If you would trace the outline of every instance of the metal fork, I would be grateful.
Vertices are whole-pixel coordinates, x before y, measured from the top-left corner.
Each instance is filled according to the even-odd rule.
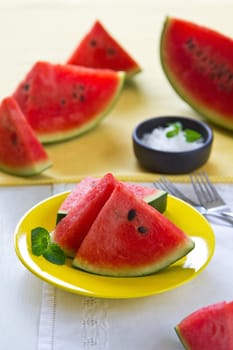
[[[204,208],[210,212],[216,213],[229,217],[233,219],[233,213],[230,208],[219,194],[214,186],[210,181],[208,176],[205,172],[201,172],[193,175],[189,175],[195,192],[198,199],[200,203]]]
[[[161,189],[183,200],[188,203],[194,207],[205,216],[211,216],[229,221],[229,217],[223,216],[221,212],[219,213],[211,211],[207,209],[199,203],[191,198],[186,196],[183,192],[178,189],[176,185],[175,185],[168,179],[164,176],[161,176],[157,181],[152,184],[157,188]],[[232,215],[230,218],[230,223],[232,219]]]

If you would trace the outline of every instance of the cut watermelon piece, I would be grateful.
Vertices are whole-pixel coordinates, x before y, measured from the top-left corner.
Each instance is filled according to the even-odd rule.
[[[136,195],[137,197],[142,199],[147,203],[162,213],[165,212],[167,204],[167,192],[159,189],[140,185],[136,184],[130,183],[125,182],[124,185]]]
[[[174,18],[168,18],[165,22],[161,37],[160,53],[162,66],[167,77],[172,86],[179,95],[192,107],[212,122],[229,129],[233,130],[233,40],[215,31],[185,20]]]
[[[114,276],[137,276],[151,274],[164,268],[185,255],[194,247],[193,241],[175,225],[160,213],[142,200],[138,198],[122,184],[118,183],[109,198],[96,218],[82,242],[73,261],[73,266],[95,274]]]
[[[67,256],[73,257],[80,245],[83,239],[87,233],[96,217],[111,194],[115,186],[116,182],[114,177],[110,174],[106,174],[98,183],[95,187],[90,190],[84,195],[82,197],[78,203],[70,209],[68,213],[58,224],[52,234],[52,238],[63,250]]]
[[[57,215],[56,224],[63,218],[65,217],[72,207],[75,207],[82,199],[92,188],[96,186],[96,184],[100,181],[99,179],[88,176],[89,177],[86,177],[78,183],[75,187],[66,198],[59,208]]]
[[[93,26],[90,30],[85,36],[69,59],[68,58],[68,63],[78,65],[95,68],[106,69],[111,69],[117,71],[122,71],[126,72],[128,78],[141,71],[141,69],[139,65],[113,37],[111,36],[100,22],[101,21],[96,21]]]
[[[56,223],[58,223],[61,219],[67,215],[68,211],[78,203],[86,194],[90,190],[97,185],[100,179],[92,177],[86,177],[79,183],[75,187],[71,192],[66,198],[60,207],[57,214],[57,219]],[[135,193],[138,198],[142,198],[146,202],[161,212],[161,213],[165,211],[167,203],[167,192],[158,189],[130,183],[124,182],[125,186],[130,190]]]
[[[220,302],[215,304],[204,307],[190,314],[175,327],[176,332],[186,350],[233,350],[233,302],[228,303],[226,302]]]
[[[122,88],[124,80],[124,73],[107,70],[101,70],[69,65],[52,64],[48,62],[37,62],[19,85],[13,95],[19,104],[29,123],[36,133],[41,142],[52,142],[64,140],[81,134],[95,127],[110,110],[117,99]]]
[[[42,172],[52,165],[45,150],[41,144],[37,139],[32,129],[28,123],[16,101],[12,97],[8,97],[2,100],[0,107],[0,169],[8,173],[20,176],[32,176]]]

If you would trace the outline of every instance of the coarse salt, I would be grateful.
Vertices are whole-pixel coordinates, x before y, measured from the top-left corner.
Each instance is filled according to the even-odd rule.
[[[190,142],[186,141],[185,135],[183,131],[181,131],[176,135],[172,137],[168,137],[166,136],[167,132],[173,130],[172,126],[169,126],[164,128],[160,127],[153,129],[151,133],[144,133],[141,140],[145,145],[153,149],[158,150],[172,152],[179,152],[193,150],[198,148],[202,146],[203,144],[203,139],[201,138],[196,141],[192,142]]]

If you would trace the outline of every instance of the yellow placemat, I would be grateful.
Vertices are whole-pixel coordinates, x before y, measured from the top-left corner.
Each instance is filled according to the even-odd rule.
[[[104,2],[98,8],[92,0],[78,3],[62,1],[55,7],[53,2],[43,3],[34,7],[28,3],[21,5],[0,5],[0,26],[1,58],[0,75],[3,82],[0,89],[1,98],[11,93],[35,61],[39,59],[64,62],[78,42],[98,17],[112,33],[128,50],[142,66],[143,72],[136,76],[133,81],[125,86],[117,104],[100,125],[90,132],[72,140],[65,142],[46,146],[47,151],[53,163],[53,167],[47,170],[41,175],[31,178],[22,178],[9,175],[0,172],[0,185],[42,184],[64,182],[75,182],[88,175],[100,176],[107,172],[113,172],[117,177],[137,181],[153,181],[160,174],[150,173],[140,167],[133,153],[131,134],[136,124],[144,119],[158,115],[182,115],[200,119],[202,118],[177,96],[167,81],[159,61],[159,36],[165,16],[169,13],[211,26],[233,36],[233,25],[229,13],[233,13],[233,5],[228,4],[227,9],[215,4],[211,6],[208,1],[201,7],[189,4],[184,1],[178,1],[175,8],[170,1],[157,5],[149,0],[147,4],[135,3],[134,12],[130,13],[130,3],[125,0],[123,4],[114,2],[110,4]],[[232,162],[233,134],[213,126],[214,136],[214,142],[210,159],[202,169],[207,171],[213,181],[233,183]],[[187,181],[187,175],[177,177],[183,181]],[[11,26],[12,22],[18,29],[17,33]],[[224,21],[220,21],[219,10]],[[39,25],[43,20],[43,28]],[[8,31],[8,37],[3,35]],[[208,13],[208,17],[203,14]],[[29,22],[31,26],[29,31]]]

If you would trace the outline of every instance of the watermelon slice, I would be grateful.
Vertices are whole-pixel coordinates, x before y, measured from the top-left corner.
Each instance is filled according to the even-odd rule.
[[[220,302],[215,304],[204,307],[190,314],[175,327],[176,332],[186,350],[233,350],[233,302],[228,303],[226,302]]]
[[[166,267],[188,253],[194,246],[193,241],[176,226],[160,213],[142,200],[138,198],[122,184],[118,183],[109,198],[96,218],[82,242],[73,261],[73,266],[89,272],[102,275],[117,276],[137,276],[151,274]]]
[[[110,110],[118,97],[124,82],[124,73],[107,70],[101,70],[69,65],[53,64],[46,62],[37,62],[19,85],[13,95],[19,104],[29,123],[36,133],[41,142],[52,142],[64,140],[81,134],[95,127]]]
[[[233,40],[215,31],[185,20],[174,18],[167,18],[165,22],[161,37],[160,53],[162,66],[169,81],[178,94],[191,106],[201,114],[217,125],[233,130]]]
[[[109,173],[102,177],[95,187],[90,190],[84,195],[82,197],[78,203],[70,209],[68,213],[57,225],[52,235],[53,241],[57,243],[63,250],[67,256],[73,257],[80,245],[83,239],[87,233],[102,207],[107,200],[111,194],[115,186],[116,182],[114,177]]]
[[[85,36],[69,59],[68,58],[68,63],[78,65],[95,68],[106,69],[111,69],[117,71],[122,71],[126,72],[128,78],[141,71],[139,64],[131,57],[107,31],[101,23],[100,21],[96,21],[93,26],[90,30]]]
[[[74,208],[88,192],[89,191],[94,187],[95,187],[99,180],[99,179],[88,176],[79,182],[67,197],[61,205],[58,211],[57,216],[56,225],[63,218],[64,218],[73,206]]]
[[[8,173],[20,176],[30,176],[38,174],[42,172],[52,165],[45,150],[41,144],[37,139],[32,129],[28,123],[16,101],[12,97],[8,97],[2,100],[0,107],[0,169]]]
[[[79,182],[66,198],[60,207],[57,214],[57,219],[56,223],[58,223],[61,219],[67,215],[68,211],[78,203],[86,194],[91,189],[96,186],[100,179],[88,176],[84,178],[80,183]],[[144,199],[144,201],[151,205],[162,213],[165,211],[167,203],[167,192],[158,189],[130,183],[124,182],[125,186],[137,195],[137,197]]]

